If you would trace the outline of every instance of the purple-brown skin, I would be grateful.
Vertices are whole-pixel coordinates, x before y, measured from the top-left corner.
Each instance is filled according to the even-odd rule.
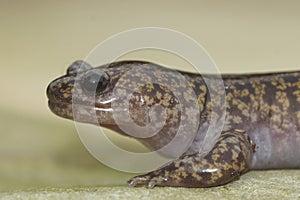
[[[186,151],[178,158],[158,169],[147,174],[134,177],[128,181],[129,186],[146,186],[150,188],[156,186],[209,187],[223,185],[237,179],[241,175],[252,169],[267,169],[300,168],[300,72],[277,73],[244,75],[222,75],[226,91],[217,90],[211,91],[226,95],[226,110],[225,123],[221,135],[209,153],[204,156],[199,147],[199,140],[197,136]],[[129,106],[132,120],[141,127],[149,122],[148,110],[154,103],[159,103],[166,109],[167,117],[165,125],[155,136],[139,139],[142,143],[155,150],[169,143],[174,136],[179,125],[179,121],[173,116],[180,116],[178,109],[178,101],[172,92],[166,88],[153,83],[152,79],[145,75],[133,74],[126,82],[118,82],[121,76],[134,66],[138,66],[155,69],[167,73],[171,73],[168,69],[152,63],[140,61],[122,61],[93,68],[88,64],[82,61],[76,61],[69,67],[66,75],[59,78],[50,83],[47,89],[47,95],[49,99],[49,107],[56,115],[73,120],[72,103],[83,107],[87,111],[82,113],[76,113],[76,120],[102,126],[117,131],[122,134],[126,134],[117,125],[112,115],[112,92],[116,84],[124,87],[149,78],[149,84],[139,87],[130,100]],[[212,102],[206,85],[201,75],[183,72],[178,72],[185,77],[196,96],[200,111],[200,119],[199,132],[207,130],[210,120]],[[175,84],[170,80],[169,84],[182,91],[182,95],[188,98],[191,92],[186,86]],[[93,120],[89,114],[96,110],[97,121]],[[90,77],[102,80],[93,86],[94,82],[90,80]],[[72,99],[72,94],[75,90],[80,94]],[[79,82],[78,86],[74,86],[75,79]],[[91,90],[97,90],[92,96]],[[215,76],[208,76],[212,81]],[[193,118],[192,114],[186,116]]]

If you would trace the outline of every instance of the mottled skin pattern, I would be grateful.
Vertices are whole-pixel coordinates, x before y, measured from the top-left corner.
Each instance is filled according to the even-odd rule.
[[[129,186],[140,186],[144,185],[150,188],[158,186],[207,187],[222,185],[232,181],[251,169],[300,168],[300,72],[293,72],[246,75],[223,75],[225,90],[213,86],[209,92],[206,84],[202,76],[195,74],[183,72],[178,72],[187,80],[186,84],[176,77],[169,78],[173,71],[155,64],[141,61],[122,61],[94,68],[82,61],[76,61],[69,67],[66,75],[59,78],[50,83],[47,89],[47,95],[49,99],[49,107],[54,113],[64,118],[73,119],[75,114],[78,121],[102,126],[117,131],[122,134],[128,135],[117,126],[112,114],[112,92],[116,85],[126,88],[130,86],[136,89],[129,101],[130,118],[141,127],[151,123],[149,108],[155,104],[161,105],[166,110],[166,122],[163,128],[154,136],[138,139],[153,150],[159,149],[170,142],[176,133],[179,125],[178,117],[183,116],[189,119],[191,127],[195,118],[199,117],[198,133],[188,148],[184,150],[180,157],[168,163],[159,169],[144,175],[137,176],[128,181]],[[219,99],[212,101],[210,92],[225,96],[225,108],[226,112],[225,123],[219,138],[213,142],[211,148],[206,153],[201,147],[201,132],[205,132],[210,123],[212,112],[212,103],[220,104]],[[189,103],[196,100],[191,96],[195,93],[200,115],[188,107],[186,117],[180,110],[178,96],[185,98]],[[137,73],[131,73],[124,81],[119,78],[135,66],[140,66],[150,70],[147,74]],[[101,81],[93,88],[90,81],[85,81],[95,74]],[[173,86],[169,89],[155,82],[155,78],[167,81],[168,85]],[[168,155],[178,155],[178,149],[174,148],[169,151],[160,153]],[[84,112],[72,111],[72,103],[82,107]],[[92,111],[96,111],[97,120],[91,118]],[[213,80],[217,77],[213,75],[207,75],[208,79]],[[150,82],[141,86],[137,84],[143,81]],[[92,89],[96,90],[96,94],[89,91]],[[221,119],[221,111],[217,118]],[[187,130],[186,135],[192,134]],[[154,117],[151,122],[156,122]],[[75,81],[80,82],[76,86]],[[74,96],[74,90],[78,95]]]
[[[128,182],[130,186],[145,185],[151,188],[156,185],[163,186],[172,186],[195,187],[208,187],[222,185],[238,178],[242,174],[243,174],[249,170],[254,146],[251,143],[250,139],[243,130],[235,129],[223,133],[209,154],[208,154],[203,158],[197,153],[184,156],[171,162],[165,166],[157,170],[141,176],[134,177]]]

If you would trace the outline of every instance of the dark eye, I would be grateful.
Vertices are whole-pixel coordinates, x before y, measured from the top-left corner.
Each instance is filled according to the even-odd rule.
[[[96,70],[93,70],[86,72],[83,78],[82,86],[86,91],[90,92],[94,92],[99,93],[103,92],[106,88],[109,82],[109,78],[108,74],[102,71],[98,70],[94,69]]]
[[[78,72],[82,71],[85,71],[89,69],[92,69],[92,66],[85,62],[86,61],[79,60],[74,62],[68,67],[67,71],[67,75],[74,74],[75,76]]]

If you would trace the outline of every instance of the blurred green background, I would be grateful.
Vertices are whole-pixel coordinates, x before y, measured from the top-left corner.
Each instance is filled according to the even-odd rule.
[[[299,54],[300,50],[300,1],[172,1],[168,0],[162,1],[84,1],[74,0],[54,1],[46,0],[42,1],[32,0],[19,1],[15,0],[0,0],[0,63],[1,68],[0,83],[0,192],[17,191],[25,191],[36,188],[84,186],[94,187],[99,186],[124,185],[125,181],[132,175],[115,171],[105,167],[89,155],[79,140],[73,122],[59,118],[52,114],[47,107],[47,99],[45,93],[48,83],[55,78],[65,73],[67,66],[75,60],[85,58],[90,51],[98,44],[112,35],[128,29],[149,26],[155,26],[174,29],[190,36],[204,46],[222,72],[266,72],[289,70],[299,70],[300,64]],[[177,60],[153,54],[151,60],[168,65],[181,67]],[[142,54],[132,55],[132,59],[147,59],[149,52]],[[286,175],[294,181],[299,181],[299,170],[295,174]]]

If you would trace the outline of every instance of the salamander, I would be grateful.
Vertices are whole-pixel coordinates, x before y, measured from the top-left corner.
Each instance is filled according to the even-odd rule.
[[[184,137],[193,137],[186,149],[180,149],[180,144],[161,154],[180,154],[172,160],[158,169],[143,175],[136,176],[128,181],[128,186],[145,186],[149,188],[156,186],[191,187],[209,187],[223,185],[237,179],[242,175],[251,170],[264,169],[300,168],[300,71],[253,74],[228,74],[220,75],[225,88],[219,89],[212,85],[217,76],[211,75],[202,75],[194,73],[173,70],[154,63],[143,61],[120,61],[107,64],[94,68],[85,61],[76,61],[69,66],[65,75],[54,80],[47,87],[48,104],[51,111],[62,118],[73,119],[75,114],[78,121],[102,126],[116,131],[124,135],[132,136],[119,127],[113,114],[113,104],[117,97],[113,92],[116,87],[121,88],[132,87],[134,90],[128,100],[128,111],[130,120],[140,127],[144,127],[153,122],[160,122],[149,115],[152,105],[160,105],[164,110],[164,116],[165,122],[155,135],[145,137],[142,131],[135,133],[143,144],[154,150],[158,150],[170,143],[178,131],[183,113],[178,95],[197,106],[199,113],[194,109],[187,110],[185,117],[188,123],[192,123],[196,118],[199,122],[194,133],[187,128],[182,128]],[[225,110],[221,131],[211,147],[205,153],[202,147],[203,141],[202,133],[207,131],[212,119],[213,104],[220,104],[219,99],[213,100],[211,92],[225,98],[224,105],[218,105]],[[72,109],[72,103],[82,106],[86,109],[85,112],[75,113]],[[185,79],[185,83],[173,76],[175,72]],[[221,121],[221,110],[214,113],[217,120]],[[138,71],[130,72],[133,68],[138,69],[146,69],[146,74]],[[167,81],[165,85],[161,85],[159,80]],[[96,121],[90,117],[96,112]],[[150,126],[155,128],[155,123]],[[209,89],[208,84],[212,84]]]

